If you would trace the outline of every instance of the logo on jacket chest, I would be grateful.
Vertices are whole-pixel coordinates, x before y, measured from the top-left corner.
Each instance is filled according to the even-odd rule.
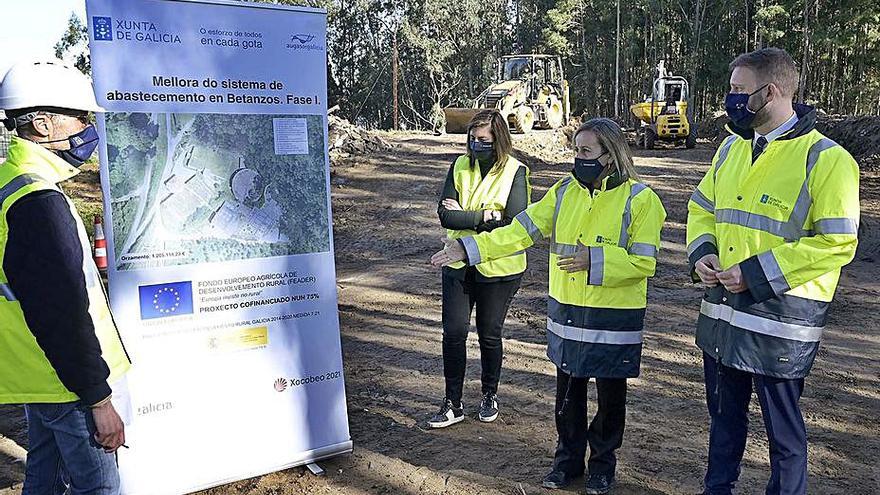
[[[763,194],[760,199],[760,203],[768,205],[776,208],[782,211],[790,211],[790,206],[786,203],[768,194]]]
[[[596,244],[602,245],[603,244],[612,245],[616,245],[617,241],[606,236],[598,235],[596,237]]]

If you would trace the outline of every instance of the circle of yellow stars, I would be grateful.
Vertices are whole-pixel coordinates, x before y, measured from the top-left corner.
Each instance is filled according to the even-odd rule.
[[[175,312],[180,305],[180,295],[178,291],[172,288],[167,287],[158,290],[154,295],[153,302],[154,309],[164,314],[169,314]],[[159,298],[163,296],[165,293],[169,293],[174,299],[173,305],[169,308],[162,308],[159,304]]]

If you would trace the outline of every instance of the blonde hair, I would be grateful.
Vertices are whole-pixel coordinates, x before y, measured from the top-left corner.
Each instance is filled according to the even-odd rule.
[[[595,135],[603,150],[609,154],[618,174],[623,178],[631,178],[635,180],[641,180],[634,166],[631,150],[619,125],[611,119],[605,118],[593,118],[582,124],[572,135],[572,146],[576,145],[577,136],[581,133],[589,131]]]
[[[472,129],[489,126],[494,142],[494,149],[496,153],[497,159],[493,169],[503,167],[511,153],[513,147],[511,134],[506,120],[497,109],[486,109],[480,111],[472,117],[467,127],[468,142],[467,149],[467,154],[470,159],[470,166],[473,167],[476,160],[470,147],[470,143],[472,138],[471,133]]]

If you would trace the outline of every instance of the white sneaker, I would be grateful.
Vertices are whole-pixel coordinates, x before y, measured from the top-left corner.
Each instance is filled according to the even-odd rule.
[[[439,410],[428,422],[428,426],[432,428],[444,428],[460,422],[464,420],[464,414],[462,405],[460,403],[459,407],[455,407],[449,399],[444,399],[444,400]]]
[[[497,398],[496,394],[492,393],[487,393],[482,398],[479,414],[479,420],[482,422],[493,422],[498,416],[499,412]]]

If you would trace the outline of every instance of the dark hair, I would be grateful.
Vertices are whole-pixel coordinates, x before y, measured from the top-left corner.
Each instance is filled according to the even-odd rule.
[[[744,67],[753,70],[761,83],[772,83],[777,86],[784,96],[793,97],[798,87],[800,75],[793,59],[784,49],[770,47],[739,55],[729,66],[730,71],[738,67]]]
[[[467,127],[468,143],[467,153],[470,158],[472,168],[475,161],[470,147],[471,137],[471,131],[476,128],[489,126],[494,140],[494,147],[497,157],[497,161],[494,167],[503,167],[511,153],[513,147],[511,134],[506,120],[497,109],[486,109],[478,112],[470,121]]]
[[[572,136],[572,146],[576,145],[576,137],[583,132],[592,132],[596,137],[603,150],[610,155],[618,174],[622,177],[641,180],[635,169],[630,148],[619,124],[608,118],[593,118],[579,126]]]

